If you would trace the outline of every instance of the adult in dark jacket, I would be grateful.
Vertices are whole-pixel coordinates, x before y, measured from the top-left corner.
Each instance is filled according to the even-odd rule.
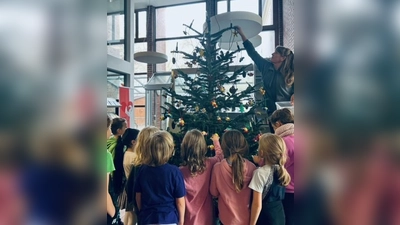
[[[237,26],[235,28],[243,40],[243,44],[247,52],[247,53],[257,66],[262,75],[263,85],[266,94],[264,95],[269,117],[276,109],[275,102],[286,101],[290,101],[294,102],[294,54],[292,50],[281,46],[277,46],[275,51],[270,59],[266,59],[259,55],[250,41],[246,37],[241,28]]]

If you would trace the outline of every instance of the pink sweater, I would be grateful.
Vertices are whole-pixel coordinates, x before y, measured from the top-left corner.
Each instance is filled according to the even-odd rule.
[[[203,173],[193,177],[190,172],[187,166],[183,167],[179,167],[183,175],[186,189],[186,194],[185,201],[186,205],[185,216],[185,225],[210,225],[214,224],[212,197],[209,192],[209,188],[210,184],[212,169],[215,164],[220,161],[224,158],[223,153],[221,149],[219,141],[214,141],[214,143],[216,154],[215,156],[206,160],[206,168]]]
[[[286,188],[286,193],[294,193],[294,124],[290,123],[283,125],[276,129],[275,133],[283,139],[286,145],[287,151],[287,160],[285,164],[285,167],[291,177],[291,180],[289,184]]]
[[[225,159],[222,162],[215,164],[211,180],[210,188],[210,192],[214,197],[218,197],[218,201],[219,217],[222,223],[228,225],[248,225],[250,221],[250,210],[251,190],[248,186],[252,178],[253,172],[256,168],[254,164],[247,160],[245,160],[244,165],[244,188],[238,193],[235,189],[232,179],[232,174],[230,166]]]

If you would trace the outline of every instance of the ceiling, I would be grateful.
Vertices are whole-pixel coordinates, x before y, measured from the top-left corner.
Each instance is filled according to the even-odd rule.
[[[145,8],[149,5],[152,5],[156,7],[161,6],[171,5],[178,4],[194,2],[200,1],[198,0],[133,0],[135,9],[141,9]],[[108,0],[108,7],[107,12],[110,13],[115,12],[119,12],[124,10],[124,0]]]

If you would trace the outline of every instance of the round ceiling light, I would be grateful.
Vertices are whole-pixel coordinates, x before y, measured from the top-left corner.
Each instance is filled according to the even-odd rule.
[[[166,63],[168,60],[168,56],[162,53],[146,51],[147,52],[138,52],[134,54],[134,59],[139,62],[150,64],[157,64]]]
[[[220,48],[226,50],[233,51],[237,50],[237,46],[242,49],[243,47],[244,49],[243,43],[241,40],[240,41],[228,43],[224,42],[219,42],[218,44]],[[257,35],[252,38],[249,39],[249,41],[254,45],[252,46],[256,47],[260,46],[262,42],[262,37],[259,35]]]
[[[240,26],[247,38],[251,38],[259,34],[262,30],[262,18],[258,15],[254,13],[241,11],[235,11],[233,12],[228,12],[216,15],[210,18],[211,28],[211,33],[213,34],[223,29],[227,28],[231,26]],[[227,31],[221,36],[220,42],[227,42],[229,43],[234,42],[241,41],[240,35],[236,35],[232,32]],[[205,29],[207,26],[207,22],[203,26]]]

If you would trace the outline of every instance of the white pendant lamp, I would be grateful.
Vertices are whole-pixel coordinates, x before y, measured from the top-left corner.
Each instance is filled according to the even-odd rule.
[[[134,54],[134,59],[139,62],[150,64],[157,64],[166,63],[168,60],[168,56],[165,54],[157,52],[147,51],[143,51],[145,52],[138,52]]]
[[[211,33],[213,34],[223,29],[227,28],[231,26],[240,26],[247,38],[251,38],[259,34],[262,30],[262,18],[257,14],[249,12],[241,11],[235,11],[233,12],[228,12],[216,15],[210,18],[211,28]],[[232,32],[228,31],[223,33],[220,42],[226,42],[228,43],[241,41],[241,37],[237,34],[236,37]],[[207,22],[203,26],[205,29],[207,26]]]
[[[240,49],[244,48],[242,40],[240,40],[240,41],[228,43],[226,42],[219,42],[218,44],[221,49],[226,50],[234,51],[237,50],[237,46],[239,46]],[[249,39],[249,41],[254,45],[252,46],[256,47],[260,46],[262,42],[262,37],[259,35],[257,35],[252,38]]]

